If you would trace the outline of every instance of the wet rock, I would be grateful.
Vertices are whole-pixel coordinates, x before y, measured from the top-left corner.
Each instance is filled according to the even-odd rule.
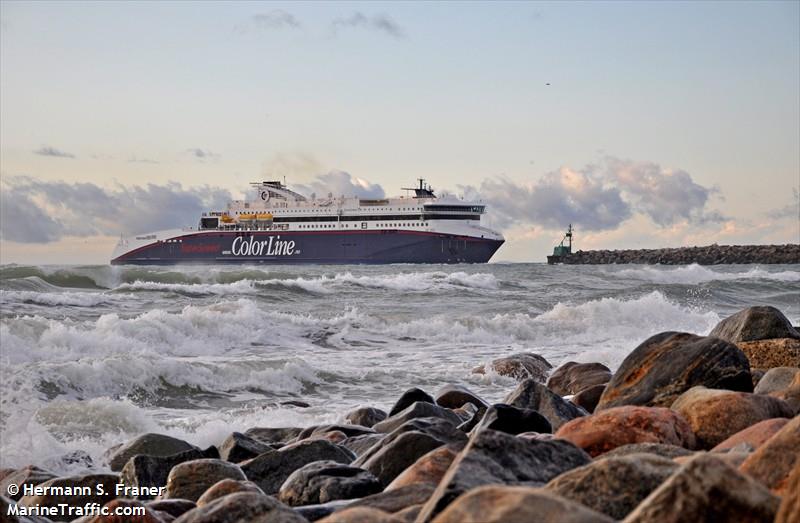
[[[553,366],[543,357],[533,353],[518,353],[506,357],[495,359],[489,365],[489,369],[502,376],[511,377],[520,381],[530,378],[542,383],[546,382],[548,374]],[[485,374],[486,370],[485,366],[481,365],[473,369],[473,373]]]
[[[419,458],[429,452],[447,443],[430,434],[419,431],[407,431],[401,433],[381,444],[381,448],[367,459],[362,461],[360,457],[358,462],[367,470],[377,476],[383,485],[388,485],[402,472],[411,465]]]
[[[489,408],[481,422],[481,427],[499,431],[514,435],[527,432],[546,433],[552,432],[552,427],[549,421],[536,410],[525,408],[518,408],[504,404],[495,404]]]
[[[319,523],[405,523],[403,520],[393,515],[377,509],[366,507],[353,507],[338,511],[320,520]]]
[[[434,486],[438,484],[450,466],[457,455],[460,449],[449,446],[443,446],[433,450],[422,456],[411,465],[401,472],[385,489],[387,492],[393,490],[413,485],[429,484]]]
[[[562,440],[544,441],[525,440],[505,433],[488,429],[475,431],[464,449],[456,458],[439,484],[436,490],[420,512],[418,521],[427,521],[431,519],[461,494],[473,488],[488,484],[498,484],[540,486],[566,471],[589,463],[591,457],[570,443]]]
[[[800,367],[800,340],[789,338],[764,340],[745,342],[738,342],[736,345],[746,356],[752,367],[768,369],[779,367]]]
[[[516,486],[504,486],[491,485],[476,488],[459,497],[434,519],[433,523],[611,523],[612,519],[574,502],[540,488]]]
[[[694,452],[685,448],[675,445],[655,443],[637,443],[633,444],[628,444],[620,446],[612,450],[602,454],[601,458],[606,458],[622,456],[626,456],[632,454],[642,454],[640,453],[652,454],[671,459],[686,456],[692,456]]]
[[[195,504],[200,507],[208,504],[215,500],[230,494],[241,492],[249,492],[264,495],[264,493],[254,482],[230,479],[223,479],[209,487],[200,497]]]
[[[237,463],[254,457],[271,449],[268,445],[259,441],[254,438],[238,432],[234,432],[226,438],[219,447],[220,458],[226,461]]]
[[[774,435],[790,421],[783,417],[764,420],[735,433],[711,449],[712,452],[726,452],[742,445],[754,450],[759,447]]]
[[[267,428],[269,427],[255,427],[245,430],[244,435],[266,444],[276,444],[280,443],[285,444],[295,439],[303,430],[303,428],[297,427]]]
[[[651,454],[632,454],[624,456],[601,458],[587,465],[565,472],[549,482],[544,488],[561,496],[618,520],[622,519],[674,472],[678,469],[678,465],[670,459]]]
[[[535,410],[547,419],[551,425],[553,430],[557,430],[565,423],[573,419],[589,414],[579,407],[551,391],[544,385],[532,379],[525,379],[503,401],[507,404],[519,408]],[[537,432],[545,432],[538,429]]]
[[[784,495],[787,487],[789,474],[800,461],[800,416],[792,419],[771,438],[764,443],[749,456],[740,467],[741,471],[754,478],[779,495]]]
[[[779,417],[790,417],[794,414],[786,403],[776,398],[756,394],[713,389],[697,386],[687,391],[677,398],[671,408],[681,414],[689,423],[697,439],[698,448],[710,449],[734,434],[764,420]]]
[[[362,407],[353,410],[346,414],[345,419],[347,422],[352,424],[371,428],[377,423],[386,419],[388,415],[385,411],[372,407]]]
[[[340,444],[349,450],[359,457],[383,439],[387,435],[380,433],[382,434],[367,434],[348,438]]]
[[[243,480],[247,479],[239,466],[219,459],[200,459],[181,463],[173,467],[169,473],[163,499],[185,499],[196,502],[207,489],[219,481],[224,479]]]
[[[334,432],[342,432],[348,437],[353,437],[368,434],[374,434],[376,431],[369,427],[349,424],[328,424],[309,427],[300,432],[297,437],[297,442],[308,438],[317,437],[318,440],[327,433]]]
[[[115,489],[119,479],[116,474],[88,474],[86,475],[54,478],[44,482],[35,487],[34,495],[23,496],[19,501],[20,505],[31,507],[37,506],[46,507],[56,507],[63,504],[73,507],[83,507],[87,504],[96,503],[102,505],[116,498]],[[51,518],[57,521],[66,521],[74,518],[65,511],[59,511],[59,515]],[[52,488],[63,488],[62,493],[53,493]]]
[[[391,432],[411,419],[436,417],[448,421],[456,426],[462,423],[461,419],[449,409],[426,402],[415,402],[403,410],[391,415],[385,420],[374,425],[375,431],[385,433]]]
[[[482,420],[488,408],[489,407],[482,406],[477,408],[467,420],[457,426],[459,430],[465,433],[471,432]]]
[[[353,453],[343,447],[324,440],[306,440],[283,447],[279,450],[264,453],[257,457],[242,463],[241,468],[249,480],[257,484],[266,494],[271,495],[278,493],[283,482],[296,470],[309,463],[320,461],[329,460],[345,464],[351,463],[355,457]]]
[[[488,403],[473,392],[463,386],[455,384],[447,384],[439,390],[436,394],[435,402],[440,406],[452,409],[456,409],[468,403],[470,403],[477,407],[489,407]]]
[[[757,523],[773,521],[778,508],[779,500],[764,487],[713,455],[700,453],[682,466],[653,492],[625,519],[625,523],[653,522],[676,523],[689,521],[714,523],[722,521],[735,521],[739,523]]]
[[[171,499],[167,500],[159,500],[148,502],[144,505],[150,510],[153,510],[168,514],[176,518],[196,507],[195,503],[191,501],[182,499]]]
[[[33,465],[32,465],[13,471],[0,481],[0,494],[7,495],[13,500],[19,500],[23,494],[25,486],[32,486],[40,484],[52,479],[56,478],[56,475],[50,472]],[[8,491],[8,486],[12,484],[16,485],[19,489],[18,493],[11,495]]]
[[[796,367],[775,367],[766,371],[762,378],[754,389],[754,393],[759,394],[769,394],[782,391],[792,385],[797,376],[800,375],[800,368]]]
[[[571,402],[582,408],[588,413],[592,413],[594,412],[607,384],[602,384],[589,387],[577,393],[571,398]]]
[[[774,523],[797,523],[800,519],[800,462],[798,462],[789,476],[784,494]]]
[[[162,487],[166,485],[169,474],[173,467],[184,462],[202,459],[214,459],[219,458],[217,448],[212,446],[204,451],[194,449],[169,456],[134,455],[126,464],[120,474],[120,481],[126,486],[142,490],[137,499],[151,499],[155,497],[147,492],[153,487]]]
[[[777,308],[769,306],[757,306],[744,309],[720,321],[712,330],[710,335],[733,343],[781,338],[792,338],[800,340],[800,332],[794,329],[790,322]]]
[[[310,521],[317,521],[329,515],[350,505],[354,501],[350,500],[338,500],[320,504],[308,505],[292,507],[295,512]]]
[[[395,513],[405,509],[411,506],[424,504],[429,498],[435,489],[435,486],[430,484],[414,484],[399,488],[370,495],[351,503],[348,507],[365,507],[374,508],[389,513]]]
[[[274,498],[266,495],[250,492],[238,492],[215,500],[201,507],[197,507],[187,512],[174,521],[177,523],[249,523],[253,522],[286,523],[307,523],[306,519],[296,513],[288,507]]]
[[[153,433],[147,433],[119,446],[109,449],[106,454],[105,458],[112,471],[121,471],[130,458],[136,455],[159,456],[168,456],[191,450],[201,450],[196,447],[182,440],[165,435]]]
[[[291,406],[301,408],[307,408],[311,407],[311,404],[307,402],[300,400],[288,400],[280,402],[281,407],[282,406]]]
[[[659,406],[668,408],[678,396],[690,388],[697,385],[736,391],[752,392],[752,383],[749,364],[744,354],[734,345],[718,338],[698,336],[686,333],[664,332],[648,338],[631,353],[625,359],[606,387],[597,406],[596,411],[624,405]]]
[[[166,523],[165,520],[171,521],[171,516],[168,514],[162,514],[157,511],[147,508],[142,502],[125,499],[116,499],[106,504],[105,507],[108,511],[108,515],[97,515],[87,519],[87,523]],[[145,510],[144,515],[115,515],[115,511],[119,509],[133,509],[138,507]]]
[[[587,363],[567,362],[556,369],[550,376],[546,384],[548,389],[561,396],[574,395],[591,387],[604,385],[610,381],[612,374],[609,368],[600,363]]]
[[[679,414],[667,408],[626,406],[600,411],[594,414],[576,419],[564,425],[556,432],[555,437],[569,441],[581,448],[594,457],[623,445],[637,443],[664,443],[692,449],[696,444],[695,437],[687,421]]]
[[[388,416],[391,417],[400,412],[406,409],[414,403],[419,402],[434,404],[435,402],[434,398],[424,391],[418,388],[411,388],[403,393],[391,409]]]
[[[383,487],[377,478],[368,471],[363,469],[342,464],[332,461],[319,461],[308,464],[293,472],[286,480],[280,488],[278,499],[287,504],[293,506],[324,503],[335,500],[361,498],[381,491]]]

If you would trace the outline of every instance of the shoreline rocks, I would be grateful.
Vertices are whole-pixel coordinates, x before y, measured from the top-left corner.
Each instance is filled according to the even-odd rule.
[[[255,427],[228,435],[205,450],[167,435],[145,434],[107,450],[105,465],[122,473],[60,476],[34,466],[0,470],[0,486],[6,491],[11,484],[37,488],[35,495],[0,498],[5,517],[10,509],[58,504],[148,508],[145,517],[84,516],[72,523],[112,523],[131,520],[143,523],[293,523],[322,522],[453,523],[594,522],[763,521],[794,522],[800,515],[800,366],[786,365],[786,348],[797,342],[780,311],[762,307],[747,309],[719,322],[716,337],[666,331],[649,338],[632,351],[615,373],[600,363],[567,362],[554,370],[545,359],[527,352],[494,360],[490,371],[515,378],[516,388],[501,379],[495,397],[505,402],[493,404],[460,383],[445,384],[433,395],[412,386],[390,406],[360,405],[334,422],[303,427]],[[10,522],[49,523],[50,518],[11,515]],[[48,487],[89,487],[75,496]],[[91,459],[81,459],[70,466],[93,467]],[[145,488],[115,493],[116,485]],[[150,493],[165,488],[155,501]]]
[[[579,250],[571,254],[560,256],[547,256],[548,264],[643,264],[686,265],[693,264],[706,265],[729,264],[796,264],[800,259],[800,244],[770,245],[720,245],[715,244],[707,246],[653,249],[615,250],[593,250],[587,251]]]

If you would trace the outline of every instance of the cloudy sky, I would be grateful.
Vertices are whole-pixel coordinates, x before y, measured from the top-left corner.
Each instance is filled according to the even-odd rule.
[[[571,221],[581,248],[634,248],[721,243],[783,243],[800,241],[800,4],[796,2],[315,3],[201,2],[60,3],[1,2],[0,26],[0,263],[106,263],[118,235],[196,223],[199,213],[242,193],[249,181],[286,178],[289,184],[308,192],[393,196],[419,176],[428,179],[437,190],[490,202],[488,223],[503,230],[508,240],[495,259],[542,262]]]

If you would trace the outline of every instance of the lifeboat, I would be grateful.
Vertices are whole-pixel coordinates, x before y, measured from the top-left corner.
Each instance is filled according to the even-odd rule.
[[[234,222],[234,220],[230,215],[226,214],[222,214],[220,217],[220,220],[224,223],[225,223],[229,224]]]
[[[272,221],[274,216],[270,213],[260,213],[256,215],[256,219],[259,221]]]
[[[256,215],[254,214],[242,214],[240,215],[239,216],[239,221],[252,221],[256,219]]]

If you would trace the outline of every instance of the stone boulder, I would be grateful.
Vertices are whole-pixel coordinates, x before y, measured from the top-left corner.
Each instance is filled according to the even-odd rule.
[[[217,499],[201,507],[197,507],[185,513],[175,520],[174,523],[254,523],[258,522],[281,523],[307,523],[307,520],[282,503],[267,495],[250,492],[238,492]]]
[[[219,481],[224,479],[247,480],[242,470],[238,465],[217,459],[200,459],[181,463],[172,468],[168,476],[163,499],[185,499],[196,502],[205,491]]]
[[[317,522],[322,523],[406,523],[406,521],[396,516],[374,508],[366,507],[354,507],[337,511]]]
[[[344,464],[350,464],[356,456],[346,448],[324,440],[306,440],[289,445],[277,450],[264,453],[257,457],[242,463],[241,468],[248,479],[258,485],[266,494],[271,495],[278,493],[283,482],[296,470],[311,462],[329,460]]]
[[[579,407],[583,409],[588,413],[594,413],[607,384],[602,384],[589,387],[579,392],[572,397],[570,401]]]
[[[19,504],[28,507],[57,507],[62,504],[72,507],[83,507],[88,504],[97,503],[102,506],[116,498],[115,490],[120,478],[115,474],[86,474],[88,475],[53,478],[40,484],[34,488],[42,489],[38,492],[34,491],[33,495],[24,496],[19,500]],[[67,521],[73,519],[67,511],[61,510],[58,515],[52,518],[57,521]],[[82,494],[76,492],[81,492],[84,488],[88,488],[90,492]],[[54,488],[61,488],[65,490],[53,492]]]
[[[385,485],[389,484],[406,469],[414,464],[416,460],[433,450],[447,444],[462,446],[467,438],[463,433],[446,421],[435,418],[415,418],[397,428],[378,444],[358,458],[353,464],[372,472]]]
[[[623,445],[637,443],[663,443],[693,449],[696,445],[695,436],[688,422],[679,414],[667,408],[627,406],[600,411],[594,414],[573,420],[564,425],[556,432],[555,437],[569,441],[593,456],[597,456]]]
[[[794,467],[788,478],[787,487],[783,496],[779,510],[774,523],[797,523],[800,519],[800,461]]]
[[[385,491],[389,491],[412,485],[429,484],[435,486],[440,482],[460,450],[457,446],[446,445],[435,449],[422,456],[411,465],[404,470],[386,487]]]
[[[113,447],[106,452],[105,459],[112,471],[121,471],[129,459],[136,455],[159,456],[168,456],[191,450],[200,450],[200,449],[182,440],[166,435],[154,433],[148,433],[137,437],[119,446]]]
[[[741,471],[754,478],[779,495],[785,494],[787,487],[789,474],[800,460],[800,415],[792,419],[771,438],[764,443],[749,456],[740,467]]]
[[[665,480],[678,469],[678,465],[670,459],[650,454],[631,454],[626,456],[604,457],[584,466],[565,472],[549,482],[544,488],[550,491],[620,521]]]
[[[371,428],[377,423],[386,419],[388,415],[385,411],[372,407],[361,407],[348,412],[345,416],[345,421],[350,424],[362,426]]]
[[[743,445],[754,450],[759,447],[784,427],[790,420],[786,418],[773,418],[758,422],[740,431],[735,433],[711,449],[712,452],[726,452],[736,448],[741,448]]]
[[[344,433],[346,437],[353,437],[368,434],[374,434],[376,431],[369,427],[349,424],[327,424],[325,425],[317,425],[305,428],[297,435],[296,440],[299,441],[312,438],[323,439],[326,434],[334,432],[339,432]]]
[[[634,444],[628,444],[620,446],[603,454],[601,458],[606,458],[631,455],[632,454],[651,454],[671,459],[693,455],[695,452],[679,446],[667,444],[653,443],[636,443]]]
[[[418,402],[434,404],[435,402],[434,398],[424,391],[416,387],[408,390],[403,393],[390,410],[388,416],[390,417],[406,409],[414,403]]]
[[[583,451],[568,442],[560,440],[544,441],[522,439],[505,433],[488,429],[474,431],[463,451],[458,455],[437,487],[434,493],[419,513],[418,521],[428,521],[440,512],[456,498],[470,489],[488,484],[541,486],[562,473],[590,462],[590,457]]]
[[[561,396],[574,395],[589,388],[605,384],[609,382],[612,376],[611,369],[600,363],[587,363],[567,362],[556,369],[550,376],[546,384],[548,389]]]
[[[800,374],[800,367],[774,367],[765,372],[761,379],[754,389],[754,393],[759,394],[770,394],[783,391],[791,386]]]
[[[219,452],[220,458],[226,461],[237,463],[255,457],[264,452],[271,450],[271,447],[265,443],[261,442],[254,438],[238,432],[233,432],[223,441],[219,447]]]
[[[145,500],[155,498],[147,492],[154,487],[162,487],[166,485],[170,471],[177,465],[184,462],[202,459],[215,459],[220,457],[215,446],[203,451],[193,449],[169,456],[134,455],[125,465],[120,474],[120,482],[127,487],[135,488],[140,492],[137,498]]]
[[[535,410],[527,408],[519,408],[504,404],[495,404],[488,409],[480,424],[480,427],[503,432],[514,435],[528,432],[543,433],[552,433],[552,427],[548,419]]]
[[[378,479],[367,470],[331,461],[319,461],[308,464],[293,472],[286,480],[280,488],[278,499],[291,506],[305,505],[323,503],[336,500],[359,498],[380,492],[383,487]]]
[[[455,384],[447,384],[436,393],[435,402],[440,406],[452,409],[456,409],[470,402],[478,408],[483,407],[488,408],[489,404],[483,399],[475,393],[463,386]]]
[[[697,385],[736,391],[752,392],[752,382],[748,360],[736,346],[719,338],[698,336],[686,333],[664,332],[648,338],[626,357],[606,387],[595,411],[626,405],[669,407],[678,396],[690,388]]]
[[[712,330],[710,335],[733,343],[782,338],[792,338],[800,340],[800,333],[792,326],[790,321],[775,307],[767,306],[757,306],[744,309],[720,321]]]
[[[210,503],[215,500],[231,494],[242,492],[249,492],[264,495],[264,493],[256,484],[249,481],[236,480],[232,479],[223,479],[209,487],[200,497],[196,502],[196,506],[201,507]]]
[[[792,338],[783,338],[779,339],[764,340],[745,342],[738,342],[736,345],[746,356],[752,367],[757,368],[769,369],[777,367],[800,367],[800,340]]]
[[[724,521],[734,521],[738,523],[759,523],[773,521],[779,505],[779,499],[757,482],[738,471],[714,455],[701,453],[689,460],[645,499],[625,518],[624,523],[640,523],[657,521],[661,523],[680,523],[688,521],[714,523]]]
[[[525,379],[504,399],[504,403],[518,408],[535,410],[549,421],[553,430],[557,430],[565,423],[579,417],[587,415],[587,412],[553,392],[544,385],[532,379]]]
[[[435,523],[613,523],[612,519],[588,508],[543,489],[523,486],[508,486],[490,485],[475,488],[460,496],[432,521]]]
[[[493,360],[488,366],[490,370],[502,376],[511,377],[520,381],[530,378],[542,383],[546,381],[552,366],[545,358],[533,353],[519,353]],[[486,374],[486,366],[481,365],[473,369],[473,373],[482,374]]]
[[[449,422],[456,426],[463,422],[452,410],[438,406],[428,402],[418,402],[413,403],[406,408],[396,413],[392,414],[385,420],[374,425],[373,427],[375,431],[385,433],[391,432],[403,424],[412,419],[419,418],[428,418],[433,417],[440,418]]]
[[[375,445],[385,438],[387,434],[378,433],[374,434],[369,434],[347,438],[339,444],[352,452],[358,457],[362,455]]]
[[[163,513],[168,514],[174,518],[176,518],[195,508],[196,504],[192,501],[180,499],[171,499],[167,500],[156,500],[145,503],[145,506],[150,510],[154,510]]]
[[[56,477],[56,475],[50,472],[33,465],[15,470],[6,475],[0,483],[0,495],[7,495],[14,501],[19,500],[23,495],[25,486],[34,486],[45,482]],[[8,491],[8,486],[12,484],[18,486],[18,492],[12,495]]]
[[[397,513],[409,507],[423,504],[428,500],[435,489],[435,485],[424,483],[419,484],[413,484],[398,488],[370,495],[350,503],[347,507],[367,507],[377,509],[389,513]]]
[[[671,408],[682,415],[689,423],[697,439],[698,448],[709,450],[734,434],[764,420],[781,417],[790,417],[794,414],[786,403],[776,398],[756,394],[713,389],[698,386],[690,389],[677,398]]]

